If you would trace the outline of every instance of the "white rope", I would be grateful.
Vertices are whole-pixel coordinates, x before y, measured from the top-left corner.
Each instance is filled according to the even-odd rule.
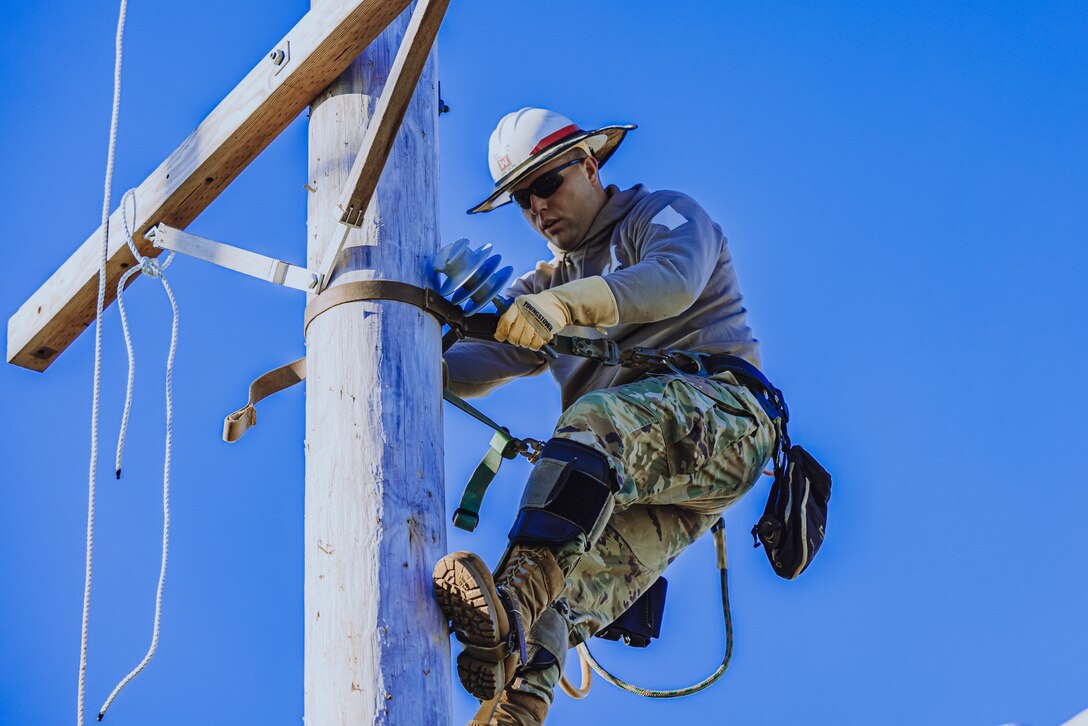
[[[150,661],[157,649],[160,632],[163,593],[167,566],[169,529],[169,495],[172,442],[172,376],[177,344],[179,316],[176,300],[168,283],[162,273],[173,260],[173,252],[162,262],[141,255],[134,244],[125,205],[129,198],[133,200],[135,218],[135,194],[130,190],[122,200],[121,209],[126,242],[139,264],[128,270],[118,282],[117,296],[129,363],[126,397],[116,455],[116,476],[120,478],[122,453],[131,408],[135,366],[135,361],[123,299],[124,286],[134,274],[141,272],[161,281],[172,308],[171,341],[167,360],[165,388],[166,404],[166,434],[163,479],[163,522],[161,566],[156,593],[153,633],[148,651],[139,664],[117,684],[99,711],[98,720],[102,720],[106,711],[119,693]],[[121,0],[115,43],[114,88],[102,215],[102,240],[97,294],[91,439],[91,453],[88,478],[88,508],[85,583],[82,618],[80,660],[77,705],[77,725],[83,726],[84,714],[90,596],[92,581],[94,511],[95,507],[102,355],[102,318],[104,310],[108,253],[110,202],[119,112],[123,33],[127,9],[127,0]]]
[[[116,472],[119,479],[122,466],[122,454],[132,400],[135,365],[135,358],[123,298],[124,288],[130,277],[138,273],[143,273],[161,282],[171,305],[172,314],[171,337],[165,376],[166,426],[163,478],[163,521],[161,563],[155,602],[153,632],[149,648],[141,662],[117,684],[101,708],[98,716],[100,720],[122,689],[139,673],[146,667],[156,652],[160,634],[163,595],[167,568],[170,518],[169,497],[172,446],[172,376],[178,336],[179,312],[176,300],[163,273],[173,260],[172,251],[161,264],[156,259],[142,256],[137,249],[133,240],[126,209],[126,201],[133,198],[133,215],[135,219],[135,199],[133,190],[128,191],[122,201],[121,208],[127,244],[139,264],[127,270],[118,282],[117,299],[129,364],[124,413],[118,439],[116,462]]]
[[[126,202],[130,197],[133,201],[133,217],[135,217],[135,192],[130,189],[122,199],[121,210],[127,245],[138,263],[124,274],[118,283],[117,294],[118,305],[126,347],[129,365],[126,388],[126,395],[116,452],[115,465],[116,478],[120,479],[122,467],[122,456],[132,404],[135,364],[134,352],[129,332],[126,312],[123,301],[123,291],[129,278],[139,271],[154,279],[160,279],[165,287],[173,309],[175,329],[177,322],[177,308],[171,291],[165,278],[162,274],[173,260],[174,252],[170,252],[164,262],[160,264],[157,259],[141,256],[133,240],[127,215]],[[172,366],[173,352],[171,352],[167,375],[167,385],[169,388],[172,375]],[[168,387],[167,405],[169,418],[170,399]],[[172,339],[172,346],[176,343],[176,339]]]
[[[96,474],[98,451],[98,430],[101,376],[102,318],[105,296],[106,268],[108,253],[110,198],[116,142],[119,111],[123,32],[128,0],[121,0],[115,43],[115,61],[113,99],[102,210],[102,238],[96,309],[95,343],[91,435],[91,451],[88,480],[88,508],[86,544],[85,584],[82,615],[80,660],[78,680],[77,719],[78,726],[83,726],[84,703],[87,656],[89,612],[92,577],[93,538]]]

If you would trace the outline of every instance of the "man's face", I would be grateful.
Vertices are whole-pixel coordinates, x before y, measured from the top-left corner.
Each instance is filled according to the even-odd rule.
[[[607,199],[599,183],[597,173],[598,163],[591,155],[560,171],[563,181],[559,188],[547,198],[530,195],[531,206],[521,212],[532,227],[546,239],[561,250],[568,251],[576,248],[583,240],[591,224]],[[535,180],[552,170],[565,164],[571,160],[570,156],[564,155],[537,170],[511,190],[516,191],[530,187]]]

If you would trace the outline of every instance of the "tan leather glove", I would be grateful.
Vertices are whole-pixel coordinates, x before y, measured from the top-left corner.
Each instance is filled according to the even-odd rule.
[[[571,324],[594,326],[610,326],[618,323],[618,312],[615,298],[606,281],[601,276],[593,276],[560,285],[540,293],[518,296],[512,305],[500,318],[495,335],[496,340],[537,350],[552,339],[559,331]]]

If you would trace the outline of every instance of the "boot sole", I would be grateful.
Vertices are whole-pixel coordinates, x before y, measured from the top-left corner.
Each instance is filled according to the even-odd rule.
[[[463,644],[494,648],[503,641],[503,630],[510,631],[505,612],[496,596],[491,574],[485,563],[476,555],[466,552],[456,552],[442,558],[436,565],[433,576],[435,598],[446,619],[452,622],[455,635]],[[497,661],[485,660],[463,652],[457,659],[458,673],[465,690],[481,700],[488,700],[498,695],[513,674],[513,667],[506,667],[507,662],[516,665],[516,657],[508,656]]]
[[[517,664],[517,655],[510,655],[499,662],[491,662],[479,659],[463,651],[457,658],[457,672],[462,685],[466,691],[481,701],[487,701],[496,697],[513,679]]]

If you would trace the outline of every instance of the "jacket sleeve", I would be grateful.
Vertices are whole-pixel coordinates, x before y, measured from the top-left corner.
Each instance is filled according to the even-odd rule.
[[[632,264],[604,276],[616,299],[619,323],[651,323],[678,315],[693,304],[706,287],[723,249],[724,238],[720,229],[694,200],[676,192],[657,192],[638,204],[623,221],[623,236],[634,252]]]
[[[548,368],[547,360],[540,354],[531,350],[493,341],[471,340],[462,340],[453,345],[444,355],[448,368],[448,388],[456,395],[467,398],[484,396],[493,389],[515,378],[539,374]],[[505,294],[511,297],[535,292],[534,283],[541,268],[539,264],[536,270],[526,274],[514,281]]]

